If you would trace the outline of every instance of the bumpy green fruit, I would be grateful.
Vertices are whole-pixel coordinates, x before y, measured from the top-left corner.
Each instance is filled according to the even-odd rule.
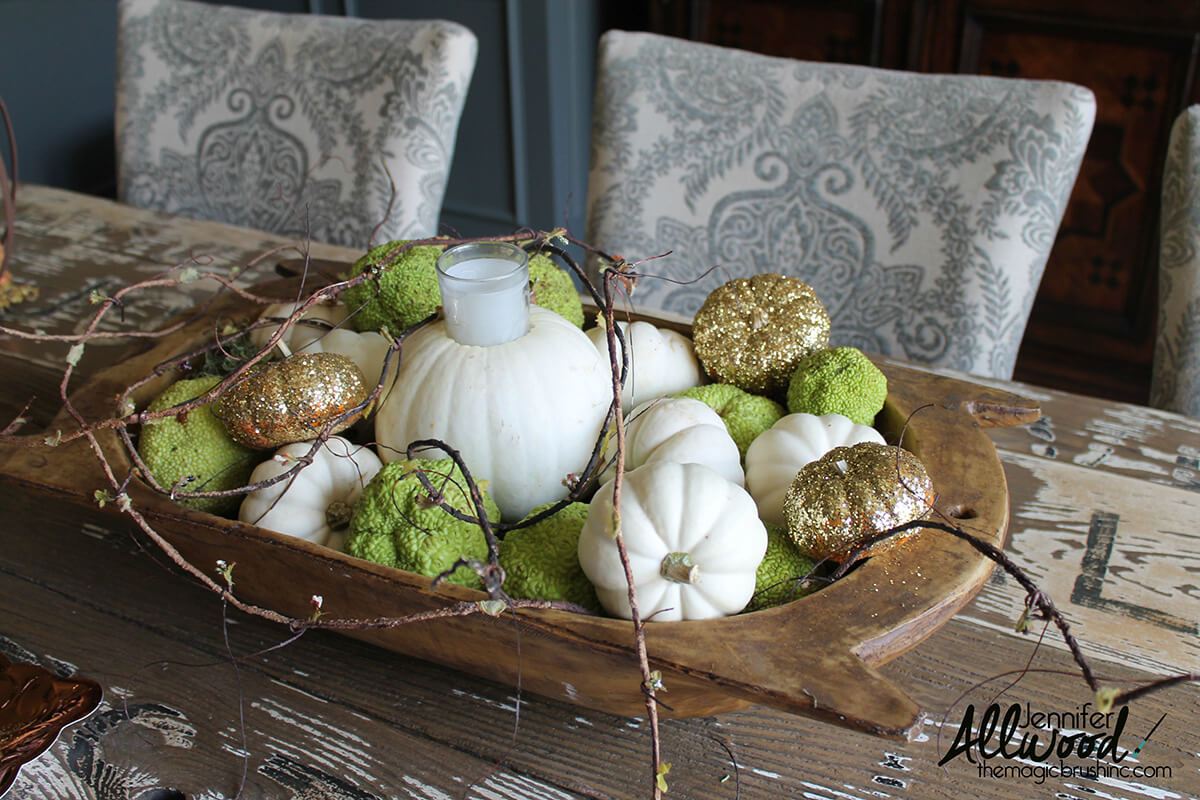
[[[858,424],[870,426],[883,406],[887,395],[887,378],[865,354],[853,347],[839,347],[817,351],[800,361],[790,381],[787,394],[787,406],[790,413],[810,413],[818,416],[830,413],[842,414]]]
[[[756,611],[790,602],[816,590],[821,585],[811,578],[806,581],[800,579],[810,576],[814,569],[814,562],[800,552],[782,527],[767,523],[768,542],[765,555],[757,570],[755,592],[745,611]]]
[[[142,426],[137,451],[157,483],[165,488],[170,488],[183,479],[191,478],[181,488],[185,491],[223,491],[245,485],[258,459],[254,451],[237,443],[229,436],[220,420],[213,414],[208,404],[171,418],[148,421]],[[221,378],[209,376],[177,381],[150,403],[146,410],[160,411],[199,397],[220,382]],[[241,497],[232,495],[227,497],[199,498],[180,498],[179,502],[189,507],[215,514],[232,514],[241,502]]]
[[[442,304],[435,263],[445,248],[429,245],[409,248],[392,260],[392,256],[408,242],[399,240],[375,247],[355,262],[349,270],[348,277],[353,278],[365,271],[378,272],[378,281],[370,280],[344,291],[342,299],[351,311],[350,323],[357,331],[376,331],[385,326],[393,333],[398,333],[422,321]],[[529,264],[531,302],[560,314],[582,328],[584,320],[581,300],[570,274],[547,256],[539,254],[531,257]]]
[[[441,574],[462,557],[487,561],[488,551],[486,540],[479,525],[457,519],[430,498],[417,473],[420,468],[452,507],[473,516],[475,512],[461,473],[450,459],[432,460],[415,459],[390,462],[369,482],[353,509],[345,551],[355,557],[431,577]],[[447,580],[473,588],[481,588],[476,572],[461,566]],[[481,481],[480,486],[488,519],[498,522],[500,513]]]
[[[428,245],[410,248],[391,261],[393,254],[408,242],[400,240],[374,247],[351,266],[348,277],[354,277],[365,271],[378,272],[378,280],[368,280],[343,292],[342,299],[351,312],[350,323],[357,331],[376,331],[386,326],[393,335],[404,331],[432,314],[441,304],[440,290],[437,282],[436,261],[443,251],[442,247]]]
[[[575,501],[549,517],[527,527],[510,530],[500,544],[499,561],[506,574],[504,589],[511,597],[565,601],[596,611],[601,609],[595,590],[580,566],[577,553],[579,536],[587,517],[588,504]],[[544,505],[532,510],[527,518],[536,515],[549,506]]]
[[[769,398],[752,394],[732,384],[714,383],[687,389],[676,394],[677,397],[685,397],[699,400],[714,409],[722,419],[730,435],[736,444],[743,459],[750,444],[757,436],[771,427],[785,415],[785,409],[781,404]]]
[[[584,316],[580,296],[571,275],[564,269],[560,267],[547,255],[537,254],[530,258],[529,265],[531,302],[541,307],[555,312],[565,317],[578,327],[583,328]]]

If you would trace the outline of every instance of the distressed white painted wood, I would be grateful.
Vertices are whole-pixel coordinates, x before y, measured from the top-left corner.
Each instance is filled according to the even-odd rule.
[[[1010,552],[1075,625],[1088,632],[1085,653],[1105,660],[1166,676],[1200,660],[1200,493],[1099,470],[1080,469],[1074,464],[1005,452],[1003,458],[1011,485],[1030,489],[1013,493]],[[991,610],[1013,621],[1021,614],[1022,597],[1013,591],[1012,580],[995,580],[985,587],[974,607]],[[1063,647],[1060,637],[1048,637],[1054,647]]]

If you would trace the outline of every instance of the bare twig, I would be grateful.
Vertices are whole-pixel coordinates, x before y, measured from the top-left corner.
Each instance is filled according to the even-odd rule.
[[[1100,688],[1092,669],[1070,629],[1070,625],[1048,596],[1040,590],[1030,577],[1001,550],[985,540],[968,533],[960,527],[936,521],[922,519],[912,521],[888,530],[859,539],[842,564],[831,577],[835,580],[843,575],[862,553],[868,551],[875,543],[912,530],[923,528],[940,531],[965,541],[972,547],[1005,570],[1026,592],[1028,605],[1036,609],[1045,618],[1054,622],[1081,671],[1083,677],[1092,691]]]
[[[620,508],[620,496],[624,476],[625,456],[625,431],[621,410],[624,369],[617,370],[618,358],[627,359],[626,348],[621,347],[619,351],[612,288],[621,276],[618,270],[610,268],[605,273],[603,313],[605,318],[607,345],[611,368],[613,392],[611,419],[615,420],[616,453],[615,458],[615,473],[612,483],[612,531],[626,580],[637,653],[651,734],[651,776],[652,798],[661,798],[659,778],[662,764],[657,699],[658,682],[651,673],[645,638],[644,623],[639,610],[635,583],[622,531]]]

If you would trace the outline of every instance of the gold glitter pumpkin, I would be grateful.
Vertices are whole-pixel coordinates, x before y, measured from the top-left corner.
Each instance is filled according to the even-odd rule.
[[[314,439],[327,424],[363,402],[371,392],[361,371],[349,357],[335,353],[322,352],[309,354],[294,354],[281,361],[272,363],[233,386],[214,402],[213,409],[233,440],[253,448],[277,448],[289,443]],[[355,422],[361,414],[354,414],[332,428],[331,433],[340,432]]]
[[[836,447],[819,459],[804,466],[797,475],[784,497],[784,512],[789,534],[801,552],[815,560],[827,557],[844,558],[857,540],[923,517],[935,500],[932,483],[919,459],[905,449],[866,441],[852,446]],[[917,531],[913,530],[880,541],[862,555],[876,555],[899,544]]]
[[[753,394],[782,395],[798,361],[807,355],[829,345],[830,317],[811,286],[796,277],[767,273],[729,281],[710,293],[693,319],[693,347],[705,370],[715,382],[734,384]]]

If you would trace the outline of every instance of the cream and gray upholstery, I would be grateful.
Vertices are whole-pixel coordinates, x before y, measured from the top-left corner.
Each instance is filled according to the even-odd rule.
[[[637,265],[641,278],[632,297],[634,308],[693,314],[713,288],[729,279],[761,272],[793,274],[811,283],[833,318],[832,343],[989,376],[1009,377],[1038,286],[1094,123],[1095,99],[1087,88],[1060,82],[908,73],[776,58],[654,35],[609,31],[601,38],[588,193],[588,242],[631,261],[668,254]]]
[[[1150,402],[1153,406],[1200,418],[1200,104],[1187,109],[1177,118],[1172,127],[1163,176],[1160,234],[1159,285],[1159,308]]]
[[[435,234],[451,163],[457,127],[476,60],[477,40],[470,30],[448,21],[376,20],[256,11],[180,0],[121,0],[119,5],[116,122],[119,199],[134,205],[365,249],[378,225],[374,241]]]

